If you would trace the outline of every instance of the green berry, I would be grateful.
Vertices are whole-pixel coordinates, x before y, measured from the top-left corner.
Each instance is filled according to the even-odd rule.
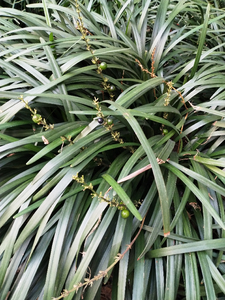
[[[163,133],[164,135],[168,134],[168,130],[167,129],[163,129]]]
[[[107,125],[112,125],[113,123],[113,119],[109,118],[107,120]]]
[[[129,210],[125,209],[124,208],[121,212],[122,219],[123,218],[125,219],[128,218],[130,214]]]
[[[50,42],[54,42],[54,37],[52,31],[49,35],[49,40]]]
[[[117,88],[113,85],[112,84],[109,88],[109,89],[110,92],[114,92],[116,89]]]
[[[121,211],[125,209],[125,204],[124,206],[123,202],[120,202],[117,208],[119,209],[117,210],[121,210]]]
[[[100,69],[102,70],[106,70],[107,69],[107,65],[106,62],[101,62],[99,66]]]
[[[33,115],[32,119],[34,123],[38,123],[42,121],[42,118],[40,114],[37,114]]]

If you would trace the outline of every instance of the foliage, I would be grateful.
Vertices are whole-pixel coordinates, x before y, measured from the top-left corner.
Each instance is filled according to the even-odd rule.
[[[59,3],[44,0],[40,3],[28,5],[29,10],[42,11],[40,14],[5,7],[0,9],[1,36],[0,41],[0,191],[1,196],[0,207],[0,300],[48,300],[55,298],[98,300],[103,292],[102,284],[109,284],[113,299],[166,299],[224,299],[225,290],[224,245],[225,240],[224,205],[225,188],[224,129],[225,85],[224,48],[225,14],[222,1],[182,0],[109,1],[99,0]],[[130,210],[129,218],[122,218],[120,210]]]

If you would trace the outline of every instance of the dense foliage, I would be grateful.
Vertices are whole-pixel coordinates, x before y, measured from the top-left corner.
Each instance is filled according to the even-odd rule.
[[[7,1],[9,7],[0,7],[0,244],[0,300],[48,300],[55,298],[95,300],[102,299],[125,300],[225,299],[225,276],[224,257],[225,239],[224,189],[225,177],[225,130],[225,16],[224,1],[182,0],[134,0],[108,1],[104,0],[66,1],[59,2],[42,0],[23,9],[11,7],[12,2]]]

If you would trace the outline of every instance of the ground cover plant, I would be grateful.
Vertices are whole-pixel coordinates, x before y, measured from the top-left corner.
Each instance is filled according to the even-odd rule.
[[[101,299],[139,299],[143,300],[158,299],[225,299],[225,280],[224,254],[225,242],[224,189],[225,90],[225,51],[225,13],[223,1],[154,0],[136,1],[85,1],[57,2],[44,1],[28,5],[29,11],[0,7],[0,224],[0,300]]]

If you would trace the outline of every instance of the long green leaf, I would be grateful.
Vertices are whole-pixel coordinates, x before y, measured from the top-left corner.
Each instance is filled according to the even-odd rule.
[[[179,171],[176,167],[172,166],[172,164],[174,165],[174,163],[171,164],[170,166],[169,163],[166,167],[168,168],[180,178],[196,196],[202,203],[206,209],[207,209],[210,214],[218,223],[221,227],[221,228],[225,229],[225,225],[220,218],[215,210],[210,204],[208,200],[208,199],[205,198],[199,190],[191,181],[191,180],[186,177],[183,173]],[[206,184],[206,179],[204,176],[205,180],[205,182],[203,179],[203,184]],[[190,171],[196,174],[198,174],[192,171]],[[178,165],[177,163],[176,165]]]
[[[222,195],[225,196],[225,189],[214,182],[203,176],[177,163],[171,160],[167,162],[169,163],[169,164],[175,167],[179,170],[185,173],[191,177],[195,179],[205,185],[210,187],[211,189],[216,191]]]
[[[206,38],[208,23],[210,12],[210,3],[208,3],[206,13],[204,19],[204,21],[202,29],[200,36],[198,49],[195,60],[193,68],[192,67],[190,78],[194,78],[193,77],[197,70],[203,49]]]
[[[220,238],[218,239],[206,240],[202,241],[198,241],[190,243],[186,243],[181,245],[170,246],[170,247],[152,250],[149,253],[150,258],[164,257],[164,256],[180,254],[185,253],[202,251],[216,249],[220,249],[224,248],[224,244],[225,240],[224,238]]]
[[[131,212],[137,219],[141,221],[142,220],[142,216],[140,214],[137,210],[133,203],[124,190],[109,174],[105,174],[101,176],[110,184],[110,185],[120,198]]]
[[[218,270],[215,265],[212,261],[209,256],[206,256],[210,271],[213,278],[217,284],[220,288],[223,293],[225,293],[225,280],[224,278]]]

